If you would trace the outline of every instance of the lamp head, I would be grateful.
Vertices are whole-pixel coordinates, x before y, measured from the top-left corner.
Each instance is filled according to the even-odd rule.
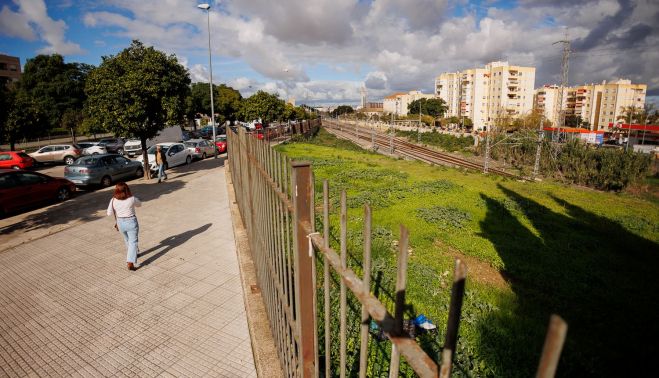
[[[203,4],[198,4],[198,6],[197,7],[204,10],[209,10],[211,8],[210,4],[206,3],[201,3]]]

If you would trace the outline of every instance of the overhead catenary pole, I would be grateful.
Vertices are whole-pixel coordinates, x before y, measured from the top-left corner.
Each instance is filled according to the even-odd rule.
[[[533,179],[536,179],[537,176],[539,171],[539,167],[541,155],[542,144],[544,137],[543,125],[542,118],[542,114],[540,117],[539,123],[538,138],[536,152],[534,167],[533,172]]]
[[[558,98],[559,114],[557,128],[557,136],[554,137],[555,141],[560,141],[561,133],[561,128],[565,122],[565,111],[563,108],[564,92],[567,87],[568,83],[569,62],[570,46],[571,42],[568,38],[567,30],[566,35],[564,40],[559,41],[552,43],[554,44],[563,43],[563,52],[561,68],[562,76],[561,86],[559,91]]]

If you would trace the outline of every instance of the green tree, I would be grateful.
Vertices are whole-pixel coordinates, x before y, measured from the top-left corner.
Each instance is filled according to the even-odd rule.
[[[34,58],[27,60],[22,76],[19,82],[19,90],[32,98],[35,105],[45,117],[43,123],[33,126],[38,129],[31,133],[38,135],[57,128],[63,128],[62,117],[68,111],[82,109],[86,98],[84,90],[86,77],[94,67],[86,64],[76,63],[65,63],[62,55],[55,54],[51,55],[39,55]]]
[[[335,109],[330,112],[331,116],[335,117],[341,115],[354,113],[354,109],[351,106],[347,105],[340,105]]]
[[[10,150],[15,150],[15,143],[21,138],[28,138],[38,136],[39,126],[46,122],[48,115],[42,111],[42,107],[27,92],[20,90],[13,90],[8,92],[8,96],[6,101],[8,110],[2,131],[4,140],[8,142],[10,146]]]
[[[285,102],[279,98],[277,94],[271,94],[260,90],[243,101],[239,114],[241,119],[248,122],[259,118],[264,122],[269,122],[281,119],[283,118],[285,111]]]
[[[215,98],[215,110],[222,118],[222,122],[228,120],[233,124],[238,117],[240,111],[243,98],[240,92],[231,87],[221,83],[219,86],[215,86],[215,90],[214,94]]]
[[[213,86],[214,106],[214,110],[217,116],[215,122],[222,123],[227,120],[233,122],[237,119],[241,106],[242,96],[240,92],[231,87],[223,84]],[[191,88],[190,95],[186,100],[186,115],[190,120],[197,114],[204,114],[210,116],[211,110],[209,83],[199,83],[192,83]]]
[[[115,56],[104,57],[100,66],[89,74],[85,90],[88,97],[86,112],[90,118],[94,118],[96,123],[118,135],[135,136],[141,140],[147,178],[150,177],[146,140],[153,137],[166,126],[182,122],[185,111],[185,102],[190,90],[190,79],[187,70],[179,64],[175,55],[168,55],[151,47],[146,47],[135,39],[130,46]]]
[[[448,109],[448,107],[445,102],[445,101],[440,98],[435,98],[429,99],[425,98],[421,98],[413,101],[408,105],[408,114],[416,114],[418,115],[421,111],[421,114],[430,115],[434,117],[441,117],[445,114]]]

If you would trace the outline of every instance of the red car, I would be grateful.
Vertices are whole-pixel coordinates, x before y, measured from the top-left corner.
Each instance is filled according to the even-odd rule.
[[[218,152],[219,153],[223,153],[227,151],[227,138],[223,136],[221,137],[217,137],[216,140],[215,145],[217,146]]]
[[[0,152],[0,169],[4,168],[19,169],[25,169],[29,168],[33,166],[36,161],[24,152],[7,151],[5,152]]]
[[[66,179],[52,177],[39,173],[19,170],[5,169],[0,169],[0,217],[18,210],[31,207],[40,204],[50,202],[54,200],[63,201],[69,199],[76,189],[75,184]]]

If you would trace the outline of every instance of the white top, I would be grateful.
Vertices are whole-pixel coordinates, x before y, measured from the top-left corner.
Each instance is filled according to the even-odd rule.
[[[107,211],[107,216],[113,216],[113,203],[114,205],[114,210],[116,213],[116,217],[120,218],[129,217],[135,216],[135,207],[141,207],[141,201],[137,197],[133,196],[124,200],[120,200],[113,198],[110,202]]]

